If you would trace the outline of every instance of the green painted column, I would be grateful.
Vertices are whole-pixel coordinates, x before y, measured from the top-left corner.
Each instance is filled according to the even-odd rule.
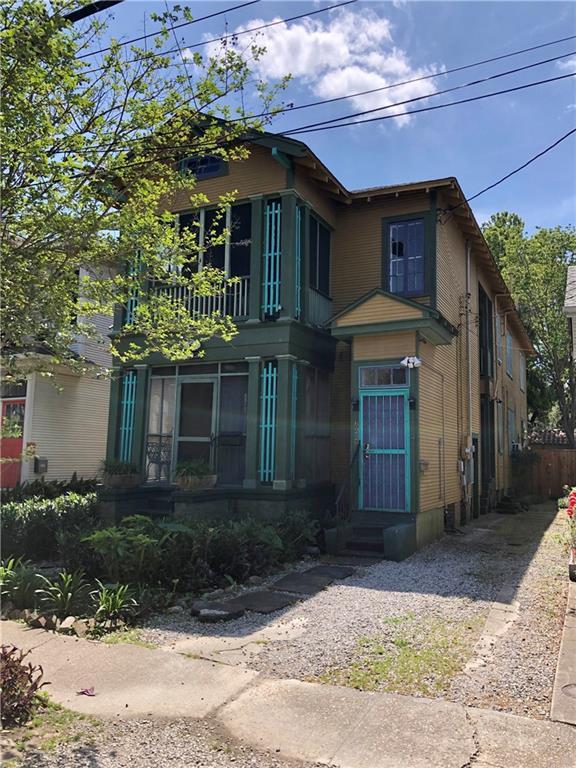
[[[281,269],[281,302],[282,308],[279,316],[284,319],[296,317],[296,301],[295,278],[296,273],[295,252],[296,210],[297,198],[294,192],[281,193],[282,205],[282,227],[281,240],[282,246]]]
[[[132,461],[144,468],[145,454],[145,440],[147,431],[146,426],[148,389],[149,369],[147,365],[135,365],[134,368],[136,372],[136,387],[133,436],[132,443]]]
[[[106,458],[112,460],[117,459],[118,431],[119,427],[118,418],[120,406],[121,392],[121,383],[122,369],[119,367],[113,367],[111,377],[109,403],[108,421],[107,442]]]
[[[263,246],[262,242],[263,232],[263,196],[251,197],[252,213],[251,240],[250,290],[249,305],[249,323],[259,322],[261,317],[262,266],[262,256]]]
[[[302,322],[307,322],[307,318],[309,298],[310,268],[310,212],[311,208],[308,203],[303,203],[303,227],[301,251],[301,303],[302,305],[301,318]]]
[[[259,356],[245,357],[249,366],[249,372],[247,402],[247,420],[245,454],[245,476],[243,482],[243,488],[256,488],[258,481],[259,441],[260,403],[260,386],[261,360]]]
[[[292,470],[292,451],[293,431],[292,424],[296,414],[293,414],[292,385],[293,370],[296,357],[292,355],[277,355],[278,368],[277,415],[276,438],[276,455],[275,478],[273,484],[274,490],[285,490],[293,487]]]

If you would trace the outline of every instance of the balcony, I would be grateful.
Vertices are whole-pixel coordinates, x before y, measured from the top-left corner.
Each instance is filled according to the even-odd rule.
[[[244,276],[236,279],[238,281],[227,285],[224,291],[215,295],[201,295],[183,286],[159,286],[152,289],[158,295],[168,296],[183,303],[190,313],[192,317],[207,316],[217,313],[223,316],[227,315],[237,319],[249,316],[250,276]]]

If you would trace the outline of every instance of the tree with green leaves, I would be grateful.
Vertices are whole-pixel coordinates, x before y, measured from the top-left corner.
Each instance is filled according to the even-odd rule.
[[[574,431],[576,427],[576,368],[567,321],[563,311],[568,266],[576,262],[576,229],[572,226],[537,229],[531,236],[526,233],[523,220],[515,213],[501,212],[493,215],[483,227],[483,233],[497,261],[524,323],[532,339],[537,354],[528,360],[528,400],[533,420],[546,421],[553,405],[557,404],[560,416],[560,425],[565,432],[570,443],[574,447]]]
[[[37,370],[47,375],[61,364],[84,372],[88,363],[70,350],[80,334],[108,344],[109,338],[99,336],[90,318],[112,314],[114,307],[130,307],[128,324],[111,339],[112,353],[125,363],[158,352],[175,361],[202,354],[202,342],[216,335],[229,340],[236,332],[231,318],[221,315],[193,316],[181,296],[216,295],[227,289],[220,270],[185,268],[199,255],[198,232],[194,225],[180,232],[169,209],[174,196],[192,210],[208,202],[195,188],[194,174],[180,171],[182,158],[216,156],[226,160],[244,159],[249,154],[245,136],[261,132],[274,107],[285,80],[270,86],[253,76],[250,66],[264,51],[254,43],[239,51],[236,41],[223,40],[218,56],[192,55],[186,60],[173,27],[182,18],[191,22],[189,9],[176,7],[152,19],[158,33],[140,45],[125,46],[106,35],[109,22],[100,15],[73,26],[64,16],[90,0],[7,0],[0,9],[3,114],[0,126],[2,204],[2,291],[0,351],[4,379],[18,379],[24,371]],[[231,195],[219,200],[221,213],[203,244],[218,245],[227,237],[222,218]],[[176,41],[180,52],[177,58],[162,52]],[[179,286],[169,297],[161,286]]]

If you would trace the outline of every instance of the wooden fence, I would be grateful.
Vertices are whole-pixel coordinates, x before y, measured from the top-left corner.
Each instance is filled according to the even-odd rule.
[[[576,450],[562,445],[543,445],[533,444],[530,449],[540,456],[540,461],[530,468],[530,475],[531,493],[537,496],[554,497],[560,497],[564,495],[563,486],[576,486]]]

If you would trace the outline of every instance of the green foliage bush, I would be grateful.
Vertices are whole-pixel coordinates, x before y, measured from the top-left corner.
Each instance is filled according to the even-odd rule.
[[[33,497],[44,499],[54,499],[69,493],[75,493],[84,495],[95,492],[97,483],[97,479],[88,479],[78,478],[74,472],[70,481],[61,481],[57,480],[47,481],[42,478],[30,482],[18,483],[13,489],[2,489],[2,503],[20,502]]]
[[[16,608],[22,610],[27,608],[31,609],[35,608],[38,602],[37,590],[41,585],[41,579],[34,569],[29,561],[25,561],[21,558],[10,558],[0,564],[0,589],[3,602],[8,601]]]
[[[3,504],[2,513],[2,556],[23,556],[37,560],[60,558],[69,568],[81,564],[76,562],[84,554],[78,548],[78,544],[85,534],[97,526],[96,501],[96,493],[81,495],[77,493],[70,493],[51,499],[32,497],[19,502],[11,502]]]
[[[92,606],[94,617],[98,623],[109,622],[115,624],[121,621],[127,622],[136,615],[138,604],[134,596],[134,592],[129,585],[106,585],[97,580],[98,588],[91,593]]]
[[[59,573],[56,579],[50,579],[44,576],[39,575],[43,587],[37,590],[40,610],[44,613],[53,614],[62,619],[72,615],[83,615],[86,611],[90,590],[90,586],[86,580],[83,571],[79,570],[73,573],[69,573],[65,571]]]
[[[23,661],[31,651],[24,652],[12,645],[2,645],[0,652],[0,704],[1,722],[3,727],[12,727],[26,724],[30,720],[41,700],[39,694],[40,689],[48,683],[42,682],[43,672],[42,668]]]

